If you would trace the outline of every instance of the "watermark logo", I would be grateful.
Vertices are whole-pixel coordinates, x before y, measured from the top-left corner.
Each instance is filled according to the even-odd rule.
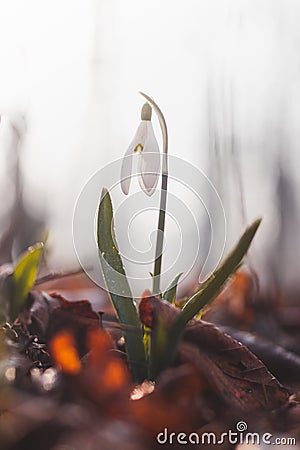
[[[114,223],[118,246],[134,296],[138,297],[143,291],[151,286],[151,278],[149,274],[153,269],[154,254],[160,199],[159,183],[151,196],[147,196],[139,187],[138,182],[140,175],[138,167],[132,167],[130,192],[127,196],[122,192],[120,174],[123,159],[118,159],[99,170],[88,180],[78,197],[73,216],[73,238],[75,250],[81,266],[90,278],[99,286],[106,289],[100,270],[96,234],[97,214],[102,188],[106,187],[109,191],[112,199],[114,211]],[[182,159],[170,155],[168,159],[169,165],[168,193],[166,209],[166,225],[163,245],[162,288],[166,287],[179,272],[184,272],[179,283],[195,284],[200,276],[202,282],[213,272],[222,257],[226,238],[226,223],[223,205],[215,188],[206,175],[197,167]],[[114,271],[113,276],[115,280],[115,293],[120,295],[118,279],[124,275]]]
[[[247,423],[243,421],[239,421],[236,425],[236,427],[237,431],[242,432],[246,431],[248,427]]]
[[[167,444],[170,445],[215,445],[217,446],[226,443],[232,445],[265,445],[296,446],[296,438],[292,437],[281,437],[275,436],[271,433],[267,432],[266,433],[250,432],[248,430],[248,424],[244,421],[238,421],[234,430],[229,429],[229,430],[220,434],[219,435],[213,432],[206,432],[200,433],[194,432],[188,433],[178,432],[180,433],[171,432],[166,428],[161,432],[157,434],[156,439],[158,444],[163,445]]]

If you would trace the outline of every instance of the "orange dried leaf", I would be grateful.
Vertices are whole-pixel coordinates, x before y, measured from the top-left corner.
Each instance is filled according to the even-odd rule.
[[[81,363],[76,346],[75,340],[73,336],[69,333],[64,331],[56,335],[52,340],[50,344],[50,351],[55,363],[61,367],[62,371],[70,375],[75,375],[79,373],[81,369]]]
[[[98,366],[103,364],[107,357],[107,353],[114,348],[113,340],[109,334],[104,330],[99,329],[95,330],[96,329],[89,331],[87,338],[87,346],[90,351],[89,358],[89,362],[91,366]]]
[[[102,387],[108,391],[114,392],[119,390],[129,385],[129,374],[127,368],[121,360],[111,358],[107,360],[107,363],[104,369],[102,383]]]

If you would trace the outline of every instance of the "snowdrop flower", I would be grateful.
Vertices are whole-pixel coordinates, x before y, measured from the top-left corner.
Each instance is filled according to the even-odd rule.
[[[124,194],[128,195],[131,180],[132,166],[133,154],[138,152],[139,156],[138,175],[139,183],[143,191],[150,196],[154,193],[158,180],[160,169],[160,155],[158,143],[155,137],[151,119],[152,113],[152,109],[149,103],[145,103],[142,108],[141,115],[141,122],[132,141],[129,146],[124,156],[121,169],[121,187]]]

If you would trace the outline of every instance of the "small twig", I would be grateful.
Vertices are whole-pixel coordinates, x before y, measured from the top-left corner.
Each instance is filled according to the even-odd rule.
[[[40,285],[47,282],[59,279],[65,278],[82,274],[85,271],[81,268],[80,268],[68,271],[51,271],[45,275],[37,278],[35,282],[35,286]]]

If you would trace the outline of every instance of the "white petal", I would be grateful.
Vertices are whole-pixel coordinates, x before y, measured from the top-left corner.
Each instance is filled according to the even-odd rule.
[[[148,134],[148,126],[149,121],[142,120],[138,127],[136,132],[129,146],[127,152],[130,148],[132,152],[133,152],[137,145],[141,144],[144,147]]]
[[[153,128],[152,124],[149,120],[147,123],[148,130],[147,137],[141,157],[140,156],[139,169],[140,174],[139,177],[139,182],[141,187],[148,195],[152,195],[155,190],[158,181],[160,170],[160,156],[159,147],[157,141],[155,137]]]
[[[122,162],[121,173],[121,188],[124,194],[127,195],[129,191],[131,179],[132,167],[132,157],[135,149],[140,143],[144,147],[145,142],[147,138],[148,131],[147,126],[147,121],[141,121],[141,122],[125,154]]]
[[[125,154],[122,162],[121,171],[121,188],[124,194],[126,195],[128,194],[131,180],[132,164],[133,153],[131,148],[129,147]]]

